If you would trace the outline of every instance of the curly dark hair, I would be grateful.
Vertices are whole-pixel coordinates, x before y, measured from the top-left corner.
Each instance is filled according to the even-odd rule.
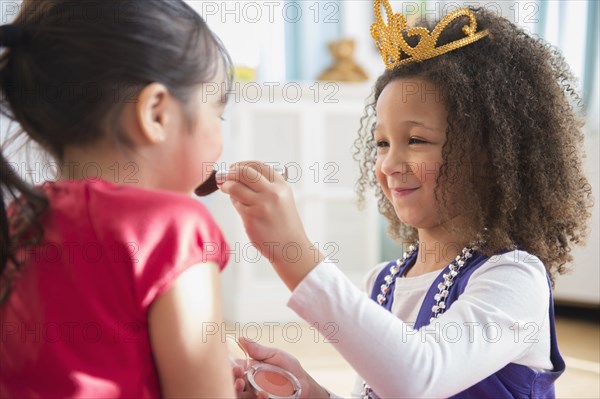
[[[389,83],[398,79],[417,78],[436,85],[448,111],[447,140],[442,151],[443,160],[436,182],[436,196],[443,220],[451,220],[444,210],[449,193],[460,197],[459,211],[469,216],[470,224],[456,232],[463,241],[485,240],[484,252],[490,256],[503,250],[519,248],[537,256],[543,261],[551,277],[566,272],[565,264],[573,259],[570,253],[572,245],[583,243],[587,235],[587,223],[593,203],[591,188],[583,172],[583,116],[579,113],[581,101],[574,88],[575,80],[562,54],[541,39],[533,37],[507,20],[483,9],[471,8],[481,29],[490,30],[488,36],[474,43],[426,61],[408,63],[386,71],[377,80],[371,102],[367,104],[355,146],[354,159],[360,163],[361,176],[356,186],[360,204],[364,204],[366,190],[375,187],[379,210],[390,222],[388,231],[393,238],[412,243],[417,239],[416,229],[401,222],[377,182],[375,174],[376,148],[372,132],[376,117],[375,106],[383,90]],[[461,28],[469,22],[464,16],[450,23],[439,38],[438,46],[464,37]],[[436,23],[424,23],[431,30]]]

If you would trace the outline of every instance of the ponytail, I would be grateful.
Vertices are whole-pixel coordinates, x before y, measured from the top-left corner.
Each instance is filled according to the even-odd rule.
[[[43,194],[29,185],[19,177],[2,153],[0,151],[0,200],[2,207],[0,214],[0,304],[4,302],[9,295],[14,272],[20,265],[16,255],[17,249],[24,246],[33,245],[41,239],[43,231],[37,221],[38,216],[47,208],[47,200]],[[18,25],[2,25],[0,29],[0,47],[14,47],[22,38],[22,31]],[[0,95],[4,96],[5,71],[6,65],[0,65]],[[7,109],[3,106],[0,113],[10,117]],[[9,216],[8,206],[12,207]]]
[[[41,191],[32,187],[20,178],[10,165],[4,155],[0,152],[0,200],[2,207],[0,214],[0,305],[9,295],[13,272],[21,266],[16,256],[16,251],[20,248],[37,244],[43,235],[43,230],[37,219],[45,210],[48,204],[47,199]]]

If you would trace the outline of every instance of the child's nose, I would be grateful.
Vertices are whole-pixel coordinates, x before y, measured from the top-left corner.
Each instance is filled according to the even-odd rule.
[[[390,176],[396,173],[405,174],[413,174],[416,164],[406,159],[397,151],[389,151],[386,156],[381,165],[381,170],[385,175]]]

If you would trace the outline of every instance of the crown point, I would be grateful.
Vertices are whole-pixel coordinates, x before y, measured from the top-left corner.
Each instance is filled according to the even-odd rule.
[[[416,27],[409,29],[406,17],[400,13],[393,13],[389,0],[375,0],[375,13],[377,21],[371,25],[371,34],[375,41],[386,67],[390,69],[406,63],[426,60],[470,44],[488,35],[487,30],[477,32],[477,22],[473,13],[469,8],[460,8],[450,13],[440,21],[430,33],[425,27]],[[464,16],[468,17],[470,23],[462,28],[465,37],[436,48],[439,37],[445,28],[456,19]],[[405,40],[403,35],[420,37],[419,43],[412,48]],[[386,12],[387,22],[383,21],[381,9],[382,4]],[[402,52],[406,54],[406,58],[401,57]]]
[[[473,28],[472,28],[469,26],[464,26],[462,29],[466,36],[471,36],[475,33]]]

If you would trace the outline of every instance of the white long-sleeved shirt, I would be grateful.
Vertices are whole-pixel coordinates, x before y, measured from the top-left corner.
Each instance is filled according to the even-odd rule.
[[[391,313],[372,301],[366,293],[355,286],[336,265],[326,261],[315,267],[295,289],[287,305],[309,323],[318,325],[333,345],[380,397],[447,397],[462,391],[511,363],[521,364],[538,370],[550,370],[549,288],[544,266],[538,258],[523,251],[512,251],[491,258],[472,274],[462,295],[435,322],[416,331],[412,327],[427,291],[440,271],[410,278],[397,278]],[[366,277],[369,294],[376,276],[386,264],[381,264],[372,270]],[[332,336],[331,323],[334,323],[336,334]]]

